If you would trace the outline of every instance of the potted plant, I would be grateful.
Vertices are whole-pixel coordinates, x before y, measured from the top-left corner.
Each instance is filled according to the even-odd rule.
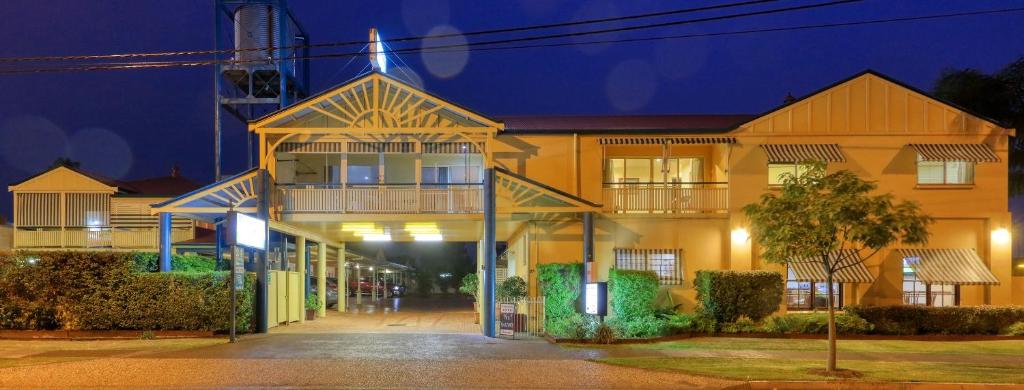
[[[503,281],[497,288],[496,295],[497,300],[501,302],[511,302],[516,303],[527,297],[527,284],[520,276],[511,276]],[[514,327],[516,331],[525,331],[527,324],[527,315],[522,313],[515,313]]]
[[[317,296],[312,294],[308,294],[305,301],[306,315],[306,320],[311,321],[315,319],[316,314],[321,308],[321,304]]]
[[[479,324],[479,313],[478,302],[479,300],[477,296],[479,292],[479,279],[475,273],[471,273],[464,276],[458,291],[469,296],[473,301],[475,314],[474,319],[475,324]]]

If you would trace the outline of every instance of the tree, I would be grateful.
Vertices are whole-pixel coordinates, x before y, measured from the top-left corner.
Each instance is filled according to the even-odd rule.
[[[1009,154],[1010,178],[1010,195],[1024,194],[1024,56],[991,75],[973,69],[951,69],[944,71],[934,85],[933,92],[937,97],[944,99],[987,117],[1001,122],[1017,131],[1018,136],[1013,138]]]
[[[743,210],[751,222],[752,236],[757,244],[763,248],[763,257],[767,262],[780,264],[811,263],[821,266],[827,278],[828,332],[828,352],[827,373],[836,371],[836,333],[833,283],[837,272],[861,264],[882,249],[898,241],[910,245],[926,243],[931,218],[921,214],[917,205],[907,200],[896,204],[891,194],[872,195],[877,187],[876,183],[864,180],[847,170],[828,173],[823,162],[807,162],[809,168],[799,176],[788,174],[783,177],[781,191],[763,194],[759,202],[745,206]]]

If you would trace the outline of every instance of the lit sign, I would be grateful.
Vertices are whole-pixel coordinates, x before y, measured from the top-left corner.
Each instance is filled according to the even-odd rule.
[[[228,244],[238,245],[260,250],[264,250],[266,242],[266,221],[236,212],[232,212],[228,214],[227,225],[227,236]]]
[[[586,314],[602,316],[607,315],[607,285],[603,282],[596,283],[587,283],[585,287],[584,304],[584,310]]]

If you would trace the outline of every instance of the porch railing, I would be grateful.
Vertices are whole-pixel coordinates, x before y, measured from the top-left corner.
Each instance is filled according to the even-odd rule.
[[[654,214],[677,213],[719,213],[726,212],[728,208],[728,184],[723,182],[697,182],[693,183],[604,183],[604,202],[607,211],[614,213],[643,213]]]
[[[394,184],[369,185],[361,184],[299,184],[297,185],[279,185],[278,189],[281,199],[282,211],[286,213],[358,213],[381,214],[412,213],[482,213],[482,184],[442,184],[438,185]]]
[[[77,249],[150,249],[154,250],[159,247],[159,236],[157,228],[147,229],[127,229],[106,226],[105,227],[19,227],[14,230],[14,241],[15,249],[49,249],[54,248]],[[193,239],[193,233],[191,229],[172,229],[172,242],[178,242]]]

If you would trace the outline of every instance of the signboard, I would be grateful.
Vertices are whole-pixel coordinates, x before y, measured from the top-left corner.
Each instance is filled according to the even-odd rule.
[[[499,336],[510,336],[514,337],[515,333],[515,325],[516,303],[499,303]]]
[[[584,305],[585,313],[592,315],[603,316],[607,315],[607,284],[604,282],[598,282],[596,283],[587,283],[585,287],[585,293],[584,297],[585,301]]]
[[[244,251],[239,248],[234,250],[234,253],[232,253],[233,265],[233,270],[234,286],[236,290],[240,290],[244,288],[245,269],[244,266]]]
[[[237,212],[229,212],[226,221],[226,240],[228,245],[238,245],[247,247],[253,249],[264,250],[266,243],[266,221]]]

